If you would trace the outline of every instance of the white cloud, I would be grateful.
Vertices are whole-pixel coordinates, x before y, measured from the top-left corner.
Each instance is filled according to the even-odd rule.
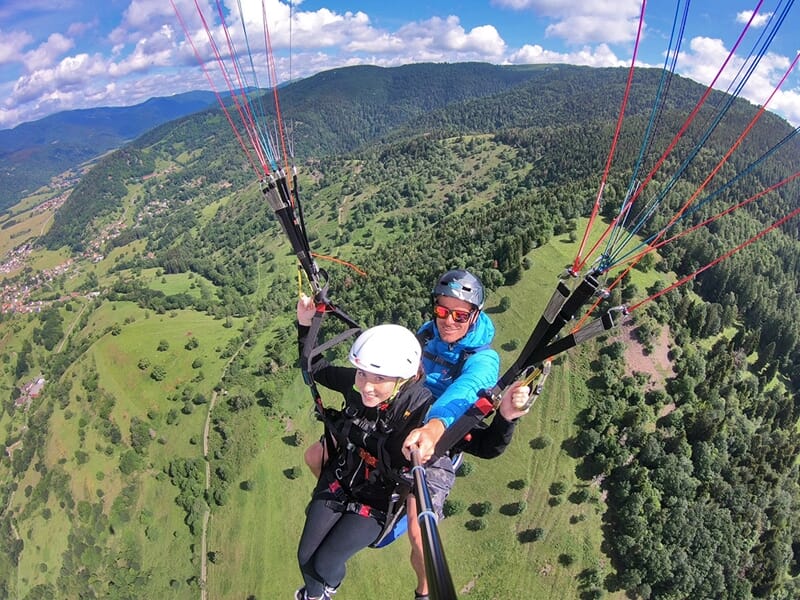
[[[108,74],[115,79],[124,77],[136,72],[147,72],[154,67],[166,67],[172,65],[173,49],[171,44],[164,44],[157,36],[140,40],[133,52],[120,61],[109,63],[108,68]]]
[[[550,37],[557,37],[562,38],[573,44],[598,42],[619,43],[630,41],[635,38],[638,27],[638,18],[635,20],[615,18],[601,19],[591,15],[576,15],[565,18],[557,23],[546,28],[546,35]]]
[[[20,31],[4,32],[0,29],[0,65],[15,62],[21,62],[23,49],[33,41],[33,37],[28,32]]]
[[[689,50],[680,53],[677,67],[680,74],[706,85],[711,84],[717,76],[730,51],[721,40],[705,37],[696,37],[690,41]],[[763,105],[768,99],[778,85],[791,64],[790,58],[772,53],[767,53],[761,59],[758,65],[748,77],[739,95],[757,105]],[[795,125],[800,124],[800,91],[789,88],[785,82],[767,105],[767,109],[778,113]],[[717,89],[727,90],[733,83],[737,88],[742,74],[750,70],[743,57],[734,54],[714,84]]]
[[[74,38],[79,37],[90,31],[97,29],[99,26],[99,21],[96,19],[86,22],[79,22],[71,23],[67,29],[67,35]]]
[[[47,41],[35,49],[25,54],[23,59],[26,67],[29,71],[34,71],[38,69],[48,67],[56,61],[58,57],[74,47],[74,43],[72,39],[66,37],[59,33],[53,33],[48,37]]]
[[[145,32],[157,29],[164,23],[165,18],[171,20],[174,18],[174,11],[169,1],[157,0],[132,0],[127,9],[125,10],[120,28],[122,30],[131,30]],[[196,11],[192,2],[175,2],[180,9],[182,5],[187,6],[191,6],[193,12]],[[211,10],[210,6],[206,4],[208,8],[207,12]]]
[[[21,122],[25,119],[26,114],[22,111],[16,108],[4,108],[0,106],[0,128],[10,128]]]
[[[690,40],[689,49],[679,53],[676,69],[683,75],[707,85],[713,81],[729,53],[722,40],[713,38],[698,36]]]
[[[546,0],[494,0],[495,4],[516,10],[530,10],[541,16],[557,21],[547,27],[546,32],[548,36],[561,38],[572,44],[617,43],[633,41],[636,37],[641,6],[640,0],[586,0],[582,1]]]
[[[93,79],[102,77],[106,71],[106,61],[99,55],[90,55],[84,53],[62,59],[54,68],[41,69],[19,78],[15,84],[10,100],[14,103],[24,103],[36,100],[39,96],[58,99],[64,90],[81,92],[85,89],[91,89]]]
[[[367,40],[374,36],[382,33],[373,29],[368,15],[362,12],[338,14],[326,9],[321,9],[313,12],[298,12],[294,14],[291,31],[291,46],[303,49],[330,47],[345,43],[351,40]],[[288,20],[288,15],[286,21],[279,23],[273,36],[273,41],[288,48],[289,35]],[[272,26],[269,27],[272,34]]]
[[[587,46],[576,52],[561,53],[548,50],[538,45],[526,45],[510,56],[510,62],[516,64],[538,64],[553,63],[572,64],[599,67],[614,67],[629,66],[629,61],[618,58],[612,50],[605,44],[601,44],[593,49]]]
[[[752,21],[751,26],[755,28],[760,28],[766,25],[773,13],[770,12],[766,13],[758,13]],[[748,23],[753,15],[753,11],[749,10],[747,11],[742,11],[737,13],[736,18],[736,22],[744,24]]]
[[[797,88],[788,90],[780,90],[773,99],[769,106],[771,110],[777,112],[782,115],[795,127],[800,126],[800,89]]]
[[[400,28],[396,34],[405,48],[405,54],[420,52],[432,57],[437,57],[441,60],[457,60],[472,57],[483,57],[486,61],[502,57],[507,46],[493,25],[477,26],[468,32],[461,26],[459,18],[455,16],[444,18],[435,17],[426,21],[411,23]]]

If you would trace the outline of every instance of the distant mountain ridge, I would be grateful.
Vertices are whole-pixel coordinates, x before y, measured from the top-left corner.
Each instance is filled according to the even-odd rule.
[[[327,71],[286,86],[281,93],[282,113],[289,127],[296,155],[300,160],[342,156],[362,152],[376,152],[383,145],[421,135],[456,135],[530,129],[541,140],[591,134],[596,139],[590,155],[582,142],[571,146],[577,154],[565,165],[557,165],[550,149],[537,160],[537,171],[544,179],[556,173],[570,180],[601,171],[608,137],[619,107],[618,99],[624,91],[626,71],[620,68],[596,68],[562,65],[499,66],[483,63],[434,64],[422,63],[392,68],[357,66]],[[54,219],[54,224],[40,242],[52,250],[67,245],[77,251],[87,238],[89,225],[97,216],[119,208],[125,181],[152,174],[154,157],[161,152],[164,160],[188,150],[193,157],[167,178],[176,195],[187,194],[186,181],[203,179],[203,190],[192,189],[193,196],[245,185],[253,179],[242,151],[219,109],[168,122],[146,132],[125,148],[107,157],[80,181]],[[639,70],[632,89],[632,100],[626,120],[630,127],[643,129],[650,108],[649,101],[661,75],[657,69]],[[664,108],[665,122],[676,121],[689,112],[704,88],[689,79],[677,77],[671,83],[672,94]],[[790,131],[788,123],[768,112],[755,129],[751,139],[780,139]],[[753,110],[750,103],[737,101],[728,119],[744,124]],[[618,152],[637,152],[632,140],[623,135]],[[752,158],[733,156],[730,163],[743,170]],[[690,129],[684,136],[684,144],[696,141],[701,132]],[[584,121],[593,123],[587,131],[575,130],[575,124]],[[666,128],[660,133],[662,146],[668,145],[670,132]],[[716,136],[736,136],[721,129]]]
[[[49,181],[51,177],[119,147],[161,124],[208,108],[216,103],[215,93],[208,91],[194,91],[173,96],[152,98],[143,103],[127,107],[104,107],[60,112],[36,121],[21,124],[11,129],[0,130],[0,210],[19,202],[25,192],[30,193]]]

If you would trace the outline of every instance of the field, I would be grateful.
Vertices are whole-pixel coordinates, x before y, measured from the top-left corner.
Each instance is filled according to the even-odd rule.
[[[440,531],[449,567],[460,596],[479,599],[526,597],[559,599],[578,596],[576,576],[587,568],[606,574],[610,569],[600,549],[602,504],[597,486],[576,477],[577,462],[567,454],[568,440],[574,433],[574,417],[590,400],[585,387],[591,355],[576,351],[556,362],[544,393],[518,427],[514,441],[503,456],[490,462],[469,456],[473,471],[458,479],[450,499],[466,508],[463,512],[442,521]],[[290,433],[301,429],[308,444],[319,436],[322,426],[313,418],[307,389],[298,376],[283,400],[284,417],[259,428],[260,452],[240,478],[254,482],[252,490],[234,489],[228,504],[214,511],[210,523],[209,551],[219,551],[221,558],[208,567],[209,598],[233,598],[251,594],[256,598],[280,598],[301,584],[294,554],[304,518],[304,508],[315,481],[306,469],[298,479],[288,479],[286,471],[303,463],[303,447],[292,446]],[[530,254],[533,266],[516,286],[494,290],[486,306],[498,328],[496,348],[516,337],[526,337],[549,296],[541,291],[555,289],[554,271],[569,263],[576,248],[564,235]],[[355,600],[371,597],[412,598],[415,579],[408,561],[409,547],[406,536],[385,548],[365,550],[350,561],[347,578],[336,599]],[[476,518],[469,509],[481,502],[491,502],[492,512],[484,518],[487,527],[479,532],[468,529]],[[514,351],[500,350],[504,369],[515,357]],[[509,310],[497,312],[502,296],[511,298]],[[512,514],[514,504],[523,500],[526,507],[520,515]],[[541,538],[530,542],[531,530],[541,528]]]
[[[201,459],[204,424],[214,421],[212,402],[228,360],[222,351],[250,324],[243,319],[220,319],[188,309],[159,313],[126,301],[104,302],[80,296],[61,309],[66,335],[93,341],[63,376],[73,382],[67,407],[55,407],[43,456],[45,465],[62,465],[69,474],[69,494],[77,501],[99,506],[105,516],[114,519],[116,502],[134,482],[136,492],[124,514],[129,521],[115,523],[115,535],[100,531],[96,543],[111,555],[137,548],[140,569],[149,576],[143,595],[170,590],[170,598],[196,598],[203,550],[199,535],[191,534],[175,501],[178,491],[165,475],[166,466],[175,458]],[[597,486],[576,476],[577,461],[568,454],[576,414],[592,400],[585,386],[595,349],[590,344],[557,360],[543,394],[518,427],[514,441],[503,456],[491,462],[469,457],[472,472],[459,478],[450,499],[463,509],[439,525],[452,578],[460,595],[474,599],[578,597],[579,575],[589,569],[604,577],[611,570],[601,550],[602,502]],[[238,433],[232,447],[249,448],[243,466],[229,486],[224,504],[213,508],[207,529],[207,598],[282,598],[301,583],[294,553],[304,521],[304,508],[315,481],[303,466],[303,448],[321,433],[321,424],[313,417],[308,390],[298,374],[270,417],[256,407],[233,417],[230,426]],[[573,235],[562,234],[530,253],[520,282],[492,291],[486,309],[498,328],[495,343],[505,369],[511,364],[554,289],[558,276],[572,263],[578,244]],[[56,585],[65,557],[75,550],[68,541],[73,526],[54,493],[23,519],[19,536],[26,541],[13,587],[21,598],[38,584]],[[337,598],[354,600],[370,597],[410,597],[416,580],[408,563],[409,545],[404,537],[382,550],[366,550],[351,560],[348,577]],[[156,269],[116,272],[113,265],[143,250],[142,242],[135,242],[82,269],[63,283],[65,290],[78,290],[93,274],[102,285],[134,275],[149,288],[170,295],[185,293],[195,298],[217,293],[213,285],[198,275],[164,274]],[[93,399],[93,385],[114,400],[109,416],[127,441],[136,422],[145,422],[152,435],[143,469],[130,478],[120,471],[120,452],[110,443]],[[284,239],[270,241],[276,252],[275,264],[259,264],[256,296],[268,295],[276,268],[291,262]],[[5,353],[13,357],[38,322],[34,317],[5,325],[0,342]],[[241,348],[250,366],[261,361],[271,336],[291,315],[279,315],[260,336]],[[14,514],[26,514],[30,494],[43,479],[31,468],[8,504]],[[20,434],[25,422],[4,414],[0,421],[8,434]],[[38,266],[59,264],[66,256],[43,252],[35,257]],[[656,273],[632,273],[640,291],[653,284]],[[206,398],[183,411],[188,403],[179,396],[187,389]],[[489,504],[489,514],[477,517],[476,505]],[[7,363],[3,380],[10,381],[13,365]],[[302,432],[303,444],[293,444],[296,431]],[[303,473],[295,479],[288,475],[297,466]]]

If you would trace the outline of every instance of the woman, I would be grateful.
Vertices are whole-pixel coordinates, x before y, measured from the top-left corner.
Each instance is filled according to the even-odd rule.
[[[346,571],[346,561],[357,552],[373,543],[381,533],[387,518],[395,506],[401,506],[410,488],[410,478],[402,475],[410,466],[402,451],[403,442],[412,429],[420,425],[431,399],[420,370],[421,348],[414,334],[401,326],[387,324],[370,328],[359,336],[350,350],[349,359],[354,368],[332,366],[321,358],[312,363],[311,374],[318,384],[342,393],[345,403],[341,411],[328,411],[325,421],[334,441],[312,496],[298,550],[298,561],[305,585],[295,593],[295,600],[328,600],[342,582]],[[302,347],[315,311],[312,299],[302,296],[297,307],[299,340]]]

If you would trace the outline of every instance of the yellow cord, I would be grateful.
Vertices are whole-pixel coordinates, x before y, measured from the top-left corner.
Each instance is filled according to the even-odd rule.
[[[303,297],[303,275],[306,273],[299,262],[297,264],[297,271],[298,293],[298,297]],[[307,274],[306,277],[307,280]]]

